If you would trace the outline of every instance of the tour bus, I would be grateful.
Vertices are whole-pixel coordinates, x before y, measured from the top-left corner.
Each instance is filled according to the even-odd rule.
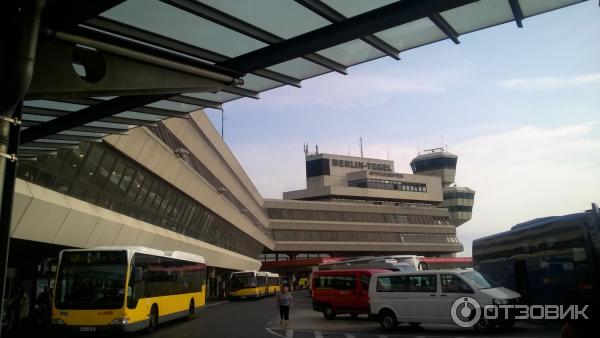
[[[197,309],[205,305],[205,289],[206,267],[204,257],[180,251],[162,251],[144,247],[99,247],[90,249],[76,249],[64,250],[60,252],[52,314],[52,322],[56,328],[85,332],[108,331],[124,331],[128,332],[146,329],[152,332],[158,324],[180,317],[191,318]]]
[[[378,273],[389,272],[388,270],[368,269],[361,269],[359,270],[332,270],[316,271],[311,274],[312,282],[312,294],[313,310],[324,313],[323,314],[326,319],[333,319],[340,314],[349,314],[353,317],[357,317],[360,314],[369,314],[369,303],[368,292],[370,279],[373,274]]]
[[[230,279],[230,288],[229,297],[235,299],[240,299],[253,298],[257,299],[266,296],[273,295],[280,291],[280,279],[278,274],[269,272],[257,271],[241,271],[237,272],[232,272]]]
[[[569,304],[572,296],[578,294],[584,295],[591,290],[600,289],[600,255],[599,246],[593,243],[600,243],[600,213],[594,203],[592,209],[585,212],[562,216],[539,218],[513,226],[511,230],[473,241],[473,255],[475,268],[499,284],[515,290],[522,294],[525,302],[529,304]]]
[[[422,323],[451,324],[458,324],[453,321],[452,314],[453,303],[458,299],[465,299],[465,305],[459,305],[460,310],[455,313],[463,323],[473,320],[473,328],[480,330],[492,329],[496,324],[507,329],[515,324],[513,313],[509,313],[506,320],[503,314],[497,321],[488,320],[482,316],[477,321],[469,315],[475,313],[467,303],[468,297],[475,299],[479,304],[481,310],[487,305],[497,304],[508,305],[515,305],[520,303],[520,294],[503,287],[498,287],[492,282],[476,271],[471,269],[453,269],[451,270],[436,270],[409,272],[391,272],[373,275],[370,280],[369,293],[369,302],[371,314],[378,316],[382,328],[386,330],[394,330],[401,322],[416,326]],[[465,318],[460,317],[464,314],[462,309],[469,309]]]

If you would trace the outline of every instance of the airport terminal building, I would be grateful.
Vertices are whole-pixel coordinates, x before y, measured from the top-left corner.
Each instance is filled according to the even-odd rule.
[[[281,200],[263,199],[204,112],[200,109],[184,118],[169,118],[157,124],[130,129],[127,134],[110,135],[98,142],[84,142],[70,148],[63,148],[19,164],[11,232],[10,277],[34,283],[36,279],[47,278],[51,284],[54,258],[62,248],[83,248],[118,245],[139,245],[165,250],[183,250],[204,256],[209,266],[209,296],[216,297],[222,285],[221,275],[235,270],[260,269],[261,261],[382,254],[418,254],[430,256],[447,256],[463,250],[456,236],[456,224],[452,221],[450,209],[444,205],[445,188],[440,174],[453,176],[456,165],[438,167],[438,171],[410,174],[395,173],[393,161],[324,154],[306,154],[307,189],[285,192]],[[433,157],[448,156],[446,151],[437,151]]]

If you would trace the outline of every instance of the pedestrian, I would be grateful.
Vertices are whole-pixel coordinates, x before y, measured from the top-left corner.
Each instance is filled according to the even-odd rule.
[[[29,317],[30,309],[30,302],[29,297],[27,293],[24,289],[21,288],[22,296],[20,297],[19,308],[19,325],[21,328],[25,328],[27,324],[28,323],[26,323]]]
[[[289,287],[287,284],[283,286],[282,290],[279,294],[277,298],[277,304],[279,309],[280,315],[280,326],[283,328],[287,327],[289,319],[290,310],[293,306],[293,297],[289,291]]]
[[[8,312],[8,326],[7,331],[14,331],[18,329],[20,324],[19,317],[20,306],[22,294],[20,286],[17,286],[15,291],[11,298],[9,299],[7,304]]]

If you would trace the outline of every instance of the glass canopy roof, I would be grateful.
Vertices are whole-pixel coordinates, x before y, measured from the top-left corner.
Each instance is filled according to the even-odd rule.
[[[516,20],[519,25],[525,18],[577,3],[582,0],[492,0],[470,1],[448,0],[449,5],[438,12],[415,12],[413,17],[397,24],[387,24],[384,29],[369,31],[370,27],[381,27],[382,21],[391,20],[386,12],[398,10],[396,6],[412,3],[416,7],[423,5],[439,5],[440,1],[432,0],[369,0],[156,0],[106,1],[115,6],[104,8],[78,23],[77,29],[113,37],[178,57],[183,56],[240,72],[250,55],[262,60],[276,54],[271,63],[264,61],[259,68],[241,72],[243,84],[223,88],[220,92],[206,93],[184,93],[125,111],[116,112],[110,117],[65,130],[51,136],[22,145],[22,153],[26,156],[50,152],[61,146],[72,146],[83,140],[98,140],[111,133],[125,133],[132,127],[153,124],[167,117],[185,117],[189,112],[206,107],[221,109],[224,103],[245,97],[258,98],[260,92],[286,85],[300,86],[300,81],[333,71],[345,73],[348,67],[382,57],[396,57],[399,52],[447,39],[457,42],[460,35]],[[27,129],[108,101],[113,97],[90,97],[86,98],[55,98],[44,100],[25,100],[23,110],[23,128]],[[350,21],[358,27],[354,36]],[[398,11],[400,17],[406,13]]]

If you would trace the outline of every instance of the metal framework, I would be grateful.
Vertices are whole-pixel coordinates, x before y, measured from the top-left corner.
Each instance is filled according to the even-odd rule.
[[[287,39],[199,1],[187,0],[160,0],[166,4],[268,45],[231,58],[211,50],[210,43],[197,46],[109,18],[104,13],[119,6],[127,4],[127,0],[84,1],[78,0],[6,0],[0,6],[0,96],[0,250],[5,255],[0,261],[0,290],[3,296],[8,254],[10,226],[17,160],[20,152],[26,159],[55,154],[60,147],[74,147],[81,141],[94,142],[109,134],[124,134],[133,126],[151,125],[167,117],[186,117],[189,112],[177,110],[179,104],[222,109],[222,103],[241,97],[259,98],[259,91],[249,83],[244,86],[242,77],[249,73],[285,85],[300,87],[302,80],[330,71],[346,74],[348,66],[369,60],[364,58],[347,66],[333,56],[325,57],[318,52],[359,39],[396,60],[401,49],[393,41],[373,34],[428,17],[449,39],[457,43],[459,34],[443,16],[445,12],[463,6],[467,7],[476,0],[402,0],[348,17],[334,6],[352,6],[344,2],[328,5],[318,0],[295,0],[306,10],[328,20],[331,24]],[[583,1],[542,2],[536,13],[524,13],[518,0],[507,0],[518,28],[526,17]],[[299,58],[307,70],[297,71],[283,66]],[[72,111],[56,108],[61,102],[86,106],[80,110]],[[54,105],[27,104],[32,99],[52,100]],[[473,31],[504,22],[489,22],[488,26],[473,25]],[[152,115],[145,119],[143,115],[121,114],[127,111]],[[416,46],[424,45],[434,41],[421,41]],[[185,93],[201,93],[191,97]]]
[[[341,22],[326,26],[269,46],[253,51],[220,63],[220,66],[240,72],[245,73],[258,69],[264,68],[302,56],[317,50],[322,50],[337,45],[371,34],[426,17],[433,13],[438,13],[474,2],[473,0],[434,1],[416,0],[405,0],[390,4],[350,18]]]
[[[522,22],[524,17],[523,16],[522,10],[518,0],[509,0],[509,3],[516,23],[519,28],[522,28],[523,26]]]
[[[44,138],[62,131],[84,125],[91,122],[100,120],[121,112],[151,103],[172,96],[167,94],[160,95],[142,95],[118,97],[83,109],[38,125],[33,126],[23,131],[20,143],[23,144],[34,141],[37,139]]]
[[[337,23],[347,19],[346,17],[320,0],[295,0],[295,1],[324,18],[333,23]],[[400,60],[399,54],[399,50],[374,35],[369,34],[360,39],[389,56],[397,60]]]
[[[214,63],[225,62],[229,57],[176,40],[136,28],[126,24],[120,23],[110,19],[101,17],[97,17],[86,21],[85,26],[114,34],[118,34],[151,45],[160,46],[184,55],[189,55],[196,58]],[[262,69],[252,72],[252,73],[272,80],[297,87],[300,87],[300,80],[289,76],[266,69]]]
[[[284,39],[232,16],[228,14],[215,9],[200,2],[191,0],[160,0],[176,7],[193,14],[214,22],[220,25],[224,26],[260,41],[268,44],[273,45],[283,42]],[[322,56],[311,52],[298,56],[342,74],[347,74],[346,66]]]

